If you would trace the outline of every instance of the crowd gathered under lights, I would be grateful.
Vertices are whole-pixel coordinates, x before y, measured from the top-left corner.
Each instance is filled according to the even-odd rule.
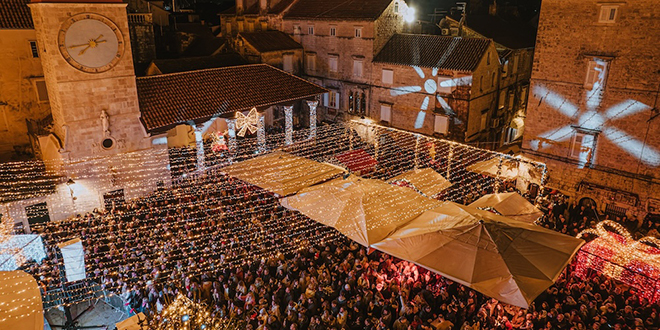
[[[370,252],[332,229],[282,207],[272,194],[236,179],[212,172],[184,181],[172,188],[162,189],[150,196],[118,204],[108,210],[99,210],[64,221],[48,223],[33,229],[42,234],[50,256],[40,264],[28,264],[23,267],[36,277],[44,292],[60,287],[61,274],[55,244],[79,236],[86,250],[87,278],[102,284],[102,290],[121,296],[128,314],[145,313],[153,324],[160,322],[159,313],[180,294],[209,306],[214,317],[242,321],[245,329],[433,329],[437,330],[528,329],[617,329],[660,329],[660,305],[638,298],[636,291],[601,275],[593,274],[588,278],[573,276],[571,264],[555,284],[539,297],[525,310],[503,304],[415,265],[377,251]],[[569,205],[561,194],[544,194],[535,201],[545,212],[540,225],[572,235],[602,220],[596,210],[575,204]],[[657,233],[659,224],[648,220],[641,223],[627,219],[615,219],[635,233]],[[482,195],[494,192],[491,185],[462,194],[462,202],[468,203]],[[503,182],[497,189],[512,190],[514,186]]]

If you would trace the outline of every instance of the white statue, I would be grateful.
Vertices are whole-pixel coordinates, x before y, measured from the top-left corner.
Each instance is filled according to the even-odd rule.
[[[108,136],[110,135],[109,124],[109,117],[106,111],[104,110],[102,110],[100,117],[102,124],[104,135],[104,136]]]

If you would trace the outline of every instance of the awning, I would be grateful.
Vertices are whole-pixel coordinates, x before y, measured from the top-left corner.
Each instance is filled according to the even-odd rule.
[[[513,192],[508,193],[502,193],[488,194],[483,196],[471,204],[470,207],[483,208],[491,207],[503,216],[516,220],[532,223],[544,214],[526,199],[517,193]]]
[[[282,196],[286,196],[295,193],[304,188],[332,178],[346,171],[333,165],[316,161],[282,152],[278,151],[233,164],[229,166],[222,168],[221,172]]]
[[[467,167],[468,171],[485,175],[504,180],[512,180],[518,178],[518,172],[519,160],[505,158],[501,157],[494,157],[484,161],[478,162]]]
[[[22,271],[0,271],[0,312],[0,329],[25,330],[44,330],[44,323],[43,308],[40,290],[35,279],[30,275]]]

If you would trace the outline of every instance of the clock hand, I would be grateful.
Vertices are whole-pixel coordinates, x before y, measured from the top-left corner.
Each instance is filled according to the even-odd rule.
[[[77,48],[87,46],[89,46],[89,43],[85,43],[87,44],[82,44],[70,46],[67,48]]]
[[[94,40],[95,42],[102,37],[103,37],[103,34],[101,34],[96,38]]]
[[[81,51],[80,51],[78,55],[83,55],[86,51],[86,50],[90,48],[91,46],[88,45],[88,46]]]

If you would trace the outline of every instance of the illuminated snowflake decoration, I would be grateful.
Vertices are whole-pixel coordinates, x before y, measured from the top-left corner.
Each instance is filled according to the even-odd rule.
[[[553,144],[570,142],[577,128],[598,132],[602,136],[632,156],[651,166],[660,166],[660,153],[656,150],[625,132],[615,127],[613,121],[633,115],[651,109],[648,105],[635,100],[629,99],[614,105],[602,111],[598,111],[602,99],[607,65],[605,61],[597,60],[595,69],[598,75],[591,90],[586,93],[586,109],[581,109],[566,98],[540,85],[535,86],[533,92],[538,95],[543,95],[543,101],[552,107],[558,112],[566,117],[575,120],[571,124],[539,134],[535,140],[530,141],[531,148],[535,150],[542,149]],[[578,158],[582,167],[587,163],[595,161],[595,155],[590,148],[584,148],[580,150]],[[585,135],[582,145],[593,145],[593,135]]]
[[[441,82],[440,87],[436,81],[438,74],[438,69],[433,67],[431,76],[427,80],[425,74],[419,66],[412,66],[418,75],[424,82],[419,86],[404,86],[395,88],[390,91],[391,96],[397,96],[420,92],[423,90],[428,94],[435,94],[438,90],[439,87],[447,88],[456,86],[469,85],[473,77],[469,76],[459,78],[449,79]],[[420,109],[415,122],[414,128],[418,129],[422,127],[428,110],[431,97],[427,95],[422,102]],[[454,117],[455,124],[459,124],[462,122],[457,118],[455,117],[455,113],[444,98],[438,94],[436,94],[436,98],[443,109],[446,115]]]

